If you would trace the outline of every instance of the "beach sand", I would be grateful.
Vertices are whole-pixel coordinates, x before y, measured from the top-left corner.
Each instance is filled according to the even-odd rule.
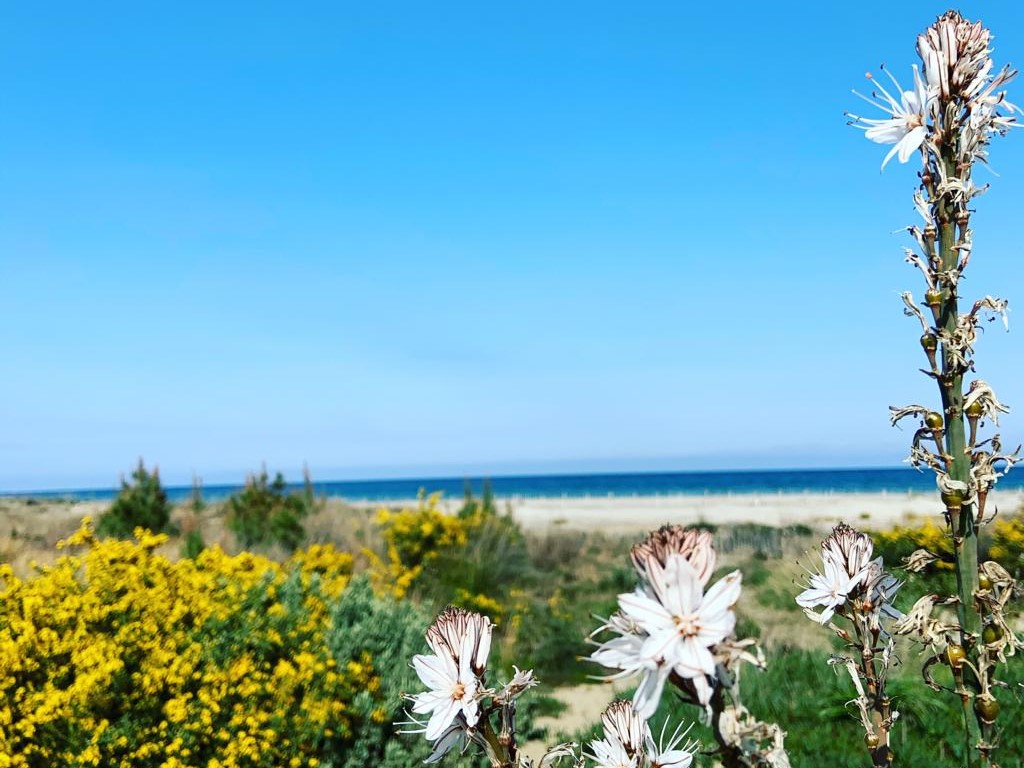
[[[780,527],[799,523],[823,531],[842,520],[860,528],[879,529],[918,518],[933,517],[941,519],[943,510],[936,493],[768,493],[644,496],[496,498],[498,509],[507,510],[530,532],[589,531],[628,536],[643,533],[670,522],[684,525],[704,522],[719,525],[751,523]],[[96,518],[109,504],[103,501],[76,502],[6,497],[0,499],[0,560],[8,561],[52,554],[55,543],[73,532],[86,514]],[[318,515],[310,534],[316,539],[346,540],[352,526],[366,524],[368,511],[384,507],[416,508],[416,499],[351,503],[333,497]],[[1024,505],[1024,489],[991,492],[986,512],[1014,513]],[[229,545],[217,505],[211,505],[204,517],[204,534],[209,542]],[[441,499],[440,508],[454,515],[464,502],[460,498]],[[355,517],[345,515],[346,508],[364,511]]]
[[[776,527],[798,524],[824,529],[843,521],[855,526],[878,528],[928,516],[941,516],[944,511],[937,493],[774,493],[638,496],[519,498],[497,498],[498,508],[508,508],[525,529],[541,533],[551,530],[595,530],[615,534],[630,534],[652,529],[666,523],[689,524],[704,522],[717,524],[757,523]],[[1024,490],[996,491],[990,494],[986,508],[987,515],[997,510],[1003,514],[1016,512],[1024,503]],[[360,503],[356,506],[415,506],[416,501]],[[461,498],[441,501],[441,507],[454,513],[462,503]]]

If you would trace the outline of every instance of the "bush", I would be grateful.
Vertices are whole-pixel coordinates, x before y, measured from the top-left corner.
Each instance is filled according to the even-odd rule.
[[[876,555],[882,555],[885,563],[891,567],[897,567],[905,558],[921,547],[941,557],[928,568],[953,572],[955,562],[952,539],[947,527],[934,519],[928,518],[918,526],[896,526],[889,530],[871,533]]]
[[[992,542],[989,554],[992,559],[998,562],[1014,575],[1019,577],[1024,566],[1024,515],[1018,514],[1009,517],[996,519],[991,527],[992,537]]]
[[[475,498],[471,484],[467,479],[464,484],[464,502],[457,514],[459,518],[471,518],[482,515],[487,516],[494,515],[497,511],[492,484],[490,478],[484,478],[482,485],[482,497],[478,502]]]
[[[421,736],[394,737],[395,723],[406,720],[401,694],[419,690],[422,686],[410,664],[413,655],[426,651],[424,633],[432,619],[413,603],[375,596],[370,587],[370,581],[365,577],[355,579],[331,610],[332,619],[326,642],[334,658],[345,659],[366,657],[373,659],[376,667],[389,673],[381,677],[379,691],[358,693],[351,703],[352,710],[360,715],[363,726],[343,753],[326,756],[335,758],[332,764],[342,768],[363,768],[370,765],[391,768],[408,768],[422,763],[430,751],[428,742]]]
[[[494,512],[493,507],[477,506],[470,513],[451,516],[438,509],[439,496],[422,497],[417,508],[398,511],[380,510],[377,518],[385,540],[387,562],[376,553],[368,553],[378,584],[390,590],[395,597],[403,597],[411,591],[435,608],[451,603],[487,614],[498,623],[502,622],[510,608],[508,597],[512,590],[532,580],[533,574],[524,533],[511,517]]]
[[[109,509],[99,518],[96,528],[98,535],[125,539],[131,537],[136,529],[140,528],[156,533],[167,531],[170,518],[171,506],[160,482],[158,469],[154,467],[152,473],[148,472],[141,458],[137,467],[133,472],[131,485],[122,478],[122,488]]]
[[[389,590],[395,597],[402,598],[422,574],[425,566],[437,559],[440,553],[447,550],[457,551],[466,545],[468,524],[464,519],[450,516],[438,509],[439,495],[424,496],[421,492],[418,505],[415,509],[404,509],[397,512],[382,508],[377,514],[376,522],[383,532],[386,560],[374,552],[367,552],[377,584]]]
[[[189,531],[184,537],[181,549],[181,555],[185,558],[196,559],[206,546],[200,530],[194,529]]]
[[[7,566],[0,566],[0,765],[33,768],[61,765],[147,767],[240,765],[270,768],[324,764],[324,756],[349,756],[353,747],[383,750],[390,739],[383,729],[398,705],[377,670],[393,673],[407,664],[408,642],[386,655],[392,634],[381,635],[377,643],[339,644],[336,636],[370,635],[388,609],[403,617],[414,609],[378,601],[377,613],[334,627],[352,569],[352,557],[328,547],[312,548],[281,564],[247,553],[230,557],[218,548],[206,549],[195,559],[173,563],[153,552],[167,537],[142,532],[136,541],[97,540],[86,525],[66,543],[85,552],[64,556],[29,579],[18,580]],[[387,667],[372,655],[375,651],[385,654]]]
[[[271,483],[265,468],[257,475],[249,475],[243,490],[229,497],[227,504],[226,524],[235,535],[240,545],[246,549],[277,544],[289,552],[295,549],[304,541],[305,533],[301,521],[315,510],[316,503],[308,477],[304,491],[300,493],[289,493],[283,476],[279,471]]]

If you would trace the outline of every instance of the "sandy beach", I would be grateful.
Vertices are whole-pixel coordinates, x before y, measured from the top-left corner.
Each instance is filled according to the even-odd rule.
[[[600,530],[607,533],[632,533],[651,529],[665,523],[691,524],[702,521],[717,524],[756,523],[773,526],[783,526],[797,523],[824,528],[843,521],[866,527],[885,527],[915,518],[942,514],[943,509],[936,493],[881,493],[774,493],[642,496],[511,498],[497,498],[500,508],[509,508],[525,529],[538,532],[549,530]],[[1024,505],[1024,490],[1001,491],[997,489],[988,497],[987,512],[1013,513]],[[359,503],[355,506],[385,506],[414,505],[416,501]],[[441,501],[441,507],[453,512],[462,504],[461,498]]]
[[[498,509],[509,510],[525,529],[538,533],[550,531],[600,531],[604,533],[630,535],[647,531],[666,523],[690,524],[705,522],[720,525],[752,523],[779,527],[798,523],[824,530],[842,520],[863,528],[883,528],[918,518],[943,514],[937,493],[799,493],[751,493],[694,495],[554,497],[497,497]],[[0,539],[29,539],[47,548],[73,531],[83,516],[97,517],[110,503],[100,501],[68,502],[8,497],[0,500]],[[381,501],[348,501],[331,497],[320,516],[336,525],[348,526],[339,515],[346,509],[415,508],[419,501],[412,499]],[[1024,506],[1024,489],[991,492],[986,512],[1014,513]],[[454,515],[464,502],[461,498],[443,498],[438,506]],[[212,518],[219,517],[213,507]]]

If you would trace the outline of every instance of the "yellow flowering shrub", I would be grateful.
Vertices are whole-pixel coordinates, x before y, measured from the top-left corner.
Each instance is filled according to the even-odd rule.
[[[1018,514],[1008,517],[997,517],[991,527],[992,541],[988,556],[1013,572],[1019,571],[1024,563],[1024,515]]]
[[[0,566],[0,767],[86,766],[234,768],[242,766],[316,766],[326,754],[342,755],[358,736],[392,716],[371,651],[349,646],[341,657],[334,648],[334,599],[343,594],[352,574],[352,556],[326,546],[309,548],[282,564],[250,553],[229,556],[217,548],[204,550],[197,558],[173,562],[153,551],[166,537],[138,530],[134,540],[97,540],[88,522],[61,546],[68,552],[29,578],[18,579],[8,566]]]
[[[383,531],[387,562],[374,552],[367,552],[378,585],[398,598],[404,597],[427,565],[436,560],[443,551],[466,547],[471,529],[479,523],[476,517],[466,518],[454,517],[438,509],[439,494],[433,494],[425,498],[421,496],[417,507],[396,512],[382,508],[377,514],[376,522]]]
[[[488,615],[498,626],[511,627],[510,622],[535,608],[517,592],[517,588],[536,579],[538,575],[531,561],[524,533],[511,515],[498,513],[492,504],[465,504],[457,515],[449,515],[439,508],[439,496],[422,497],[415,508],[397,511],[381,510],[376,517],[384,543],[383,556],[367,552],[375,585],[380,592],[402,600],[413,591],[419,602],[438,607],[449,603]],[[540,611],[550,613],[549,608],[540,607]],[[519,637],[518,632],[506,637]]]
[[[898,525],[889,530],[875,532],[871,534],[877,553],[883,555],[885,562],[894,566],[899,564],[901,559],[909,555],[917,549],[923,548],[941,557],[933,565],[936,569],[954,571],[954,555],[951,535],[941,518],[937,518],[926,518],[920,525],[902,526]]]

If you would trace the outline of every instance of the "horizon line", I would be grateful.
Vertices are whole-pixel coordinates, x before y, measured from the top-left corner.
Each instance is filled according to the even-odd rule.
[[[731,468],[664,470],[626,470],[604,471],[590,470],[571,472],[561,471],[474,473],[410,475],[399,475],[388,477],[360,477],[340,479],[312,480],[312,485],[396,483],[411,482],[463,482],[509,479],[544,478],[575,478],[579,477],[695,475],[811,473],[908,470],[913,472],[913,467],[902,465],[859,465],[858,466]],[[108,485],[0,490],[0,497],[8,498],[24,496],[105,492],[118,489],[119,483]],[[242,488],[254,473],[248,472],[242,482],[219,482],[207,484],[198,476],[200,490],[207,489]],[[195,483],[175,483],[163,486],[168,490],[192,489]],[[288,486],[302,485],[304,480],[286,481]],[[270,477],[284,472],[267,473]]]

